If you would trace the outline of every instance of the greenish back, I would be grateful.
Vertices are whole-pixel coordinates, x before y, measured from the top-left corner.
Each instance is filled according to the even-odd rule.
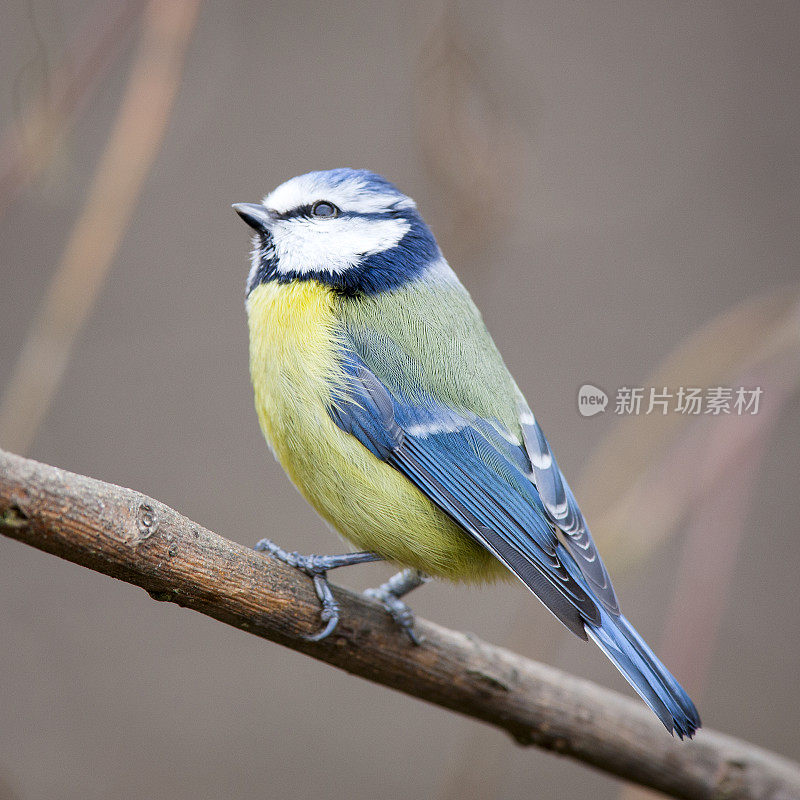
[[[335,314],[344,323],[345,335],[364,362],[390,390],[399,391],[412,402],[420,402],[426,394],[457,411],[470,411],[482,417],[499,421],[515,436],[521,435],[518,418],[521,395],[469,294],[459,283],[431,283],[413,282],[397,290],[373,295],[352,297],[340,296]]]

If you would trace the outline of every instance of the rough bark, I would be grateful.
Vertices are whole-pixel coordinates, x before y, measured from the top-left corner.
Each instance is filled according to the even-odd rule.
[[[190,608],[363,677],[504,729],[521,745],[534,745],[581,761],[609,773],[683,799],[727,798],[786,800],[800,799],[800,766],[757,747],[704,728],[691,743],[674,740],[642,703],[465,635],[419,619],[416,624],[424,643],[415,647],[395,628],[382,608],[341,588],[333,589],[342,609],[341,623],[328,639],[313,643],[302,637],[319,629],[319,605],[310,580],[291,568],[217,535],[157,501],[139,493],[0,451],[0,533],[55,555],[145,589],[153,598]]]

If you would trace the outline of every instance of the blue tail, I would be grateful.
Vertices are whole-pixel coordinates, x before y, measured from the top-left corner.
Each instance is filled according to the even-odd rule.
[[[601,609],[601,622],[598,627],[585,622],[586,631],[620,671],[626,679],[658,717],[669,731],[677,734],[679,738],[692,737],[701,724],[697,710],[686,692],[651,650],[623,615],[615,616]]]

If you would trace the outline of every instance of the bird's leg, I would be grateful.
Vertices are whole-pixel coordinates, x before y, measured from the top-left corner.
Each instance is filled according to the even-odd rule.
[[[419,570],[411,568],[407,568],[393,575],[387,582],[376,588],[367,589],[364,593],[365,597],[380,602],[392,617],[398,626],[404,630],[414,644],[419,645],[421,641],[414,631],[414,615],[409,606],[400,599],[414,589],[429,581],[430,577]]]
[[[380,555],[370,552],[360,552],[337,555],[301,555],[296,552],[287,552],[269,539],[262,539],[255,546],[254,550],[265,552],[286,564],[297,569],[312,578],[316,593],[321,603],[321,618],[326,626],[315,635],[304,637],[311,641],[319,641],[327,637],[335,628],[340,618],[340,610],[327,581],[327,571],[335,568],[383,560]]]

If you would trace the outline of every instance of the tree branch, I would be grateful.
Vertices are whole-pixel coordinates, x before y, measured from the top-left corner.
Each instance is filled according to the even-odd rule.
[[[419,619],[416,625],[425,642],[415,648],[393,625],[381,607],[341,588],[333,590],[342,608],[342,619],[333,635],[321,642],[311,643],[302,636],[318,631],[319,605],[310,581],[289,567],[208,531],[161,503],[139,493],[0,451],[0,533],[81,565],[146,589],[155,599],[174,602],[251,633],[279,643],[350,672],[503,729],[524,745],[534,745],[571,757],[615,775],[680,798],[800,799],[800,766],[750,744],[704,729],[692,743],[671,738],[652,714],[638,702],[471,637]]]

